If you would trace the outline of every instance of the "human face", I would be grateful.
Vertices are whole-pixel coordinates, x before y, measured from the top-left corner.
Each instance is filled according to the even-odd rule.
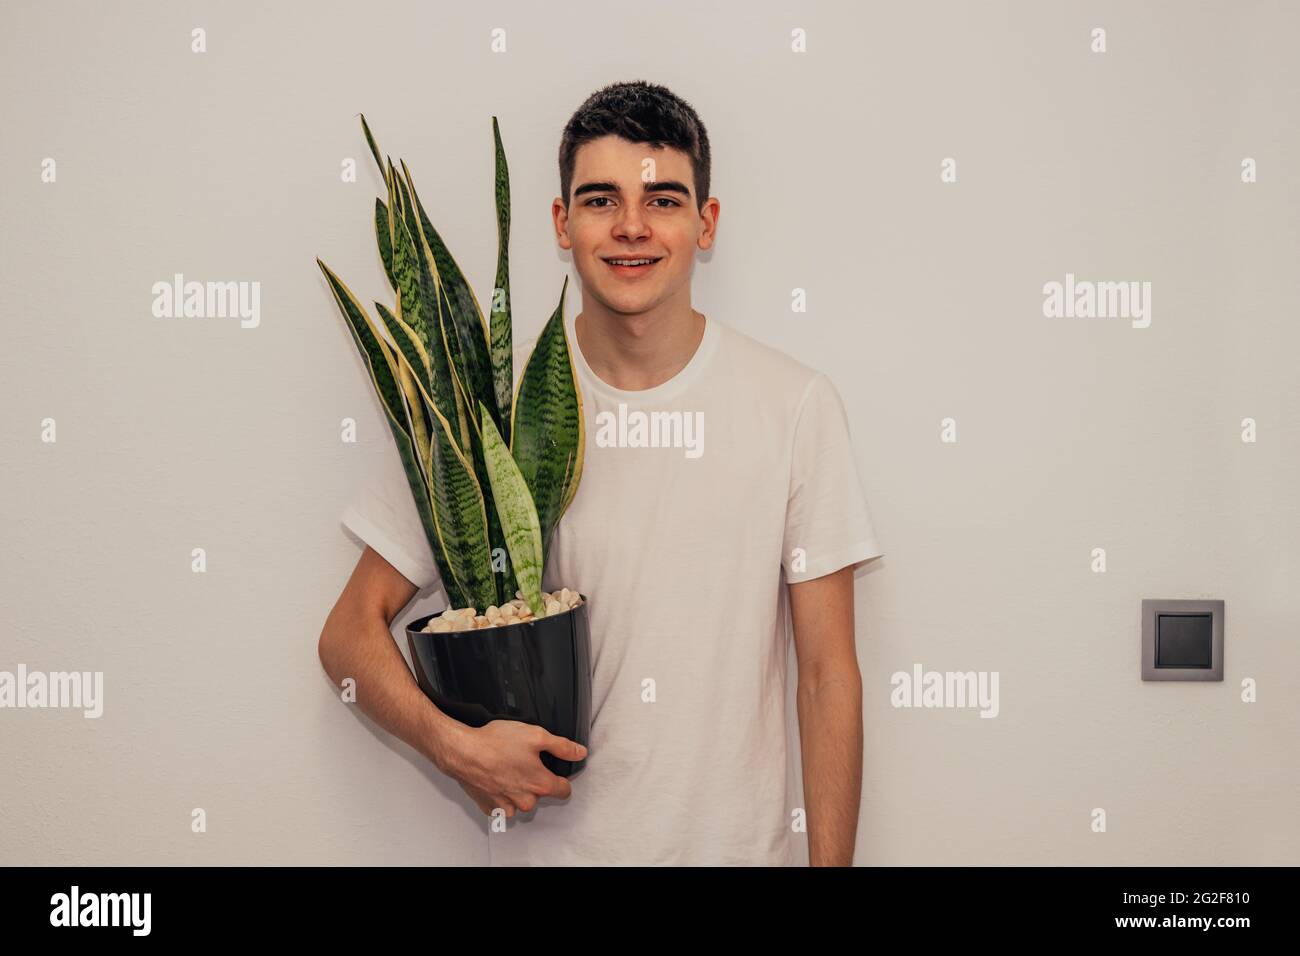
[[[669,147],[656,148],[609,135],[584,144],[576,151],[569,208],[557,197],[552,207],[560,248],[570,249],[585,292],[612,312],[631,315],[651,312],[665,303],[682,302],[689,308],[690,279],[696,250],[711,248],[715,233],[719,202],[711,197],[701,209],[695,194],[691,160],[685,152]],[[651,259],[651,264],[623,265],[610,261]]]

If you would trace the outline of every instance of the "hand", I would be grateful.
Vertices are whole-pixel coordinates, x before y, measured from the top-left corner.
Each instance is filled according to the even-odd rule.
[[[549,771],[540,759],[540,752],[546,751],[563,760],[577,761],[586,757],[587,749],[575,741],[549,733],[542,727],[513,720],[497,719],[480,728],[465,727],[444,761],[443,770],[457,780],[483,813],[490,816],[495,808],[501,808],[507,817],[513,817],[516,811],[527,812],[535,807],[539,798],[549,796],[566,799],[571,795],[571,786],[568,780]]]

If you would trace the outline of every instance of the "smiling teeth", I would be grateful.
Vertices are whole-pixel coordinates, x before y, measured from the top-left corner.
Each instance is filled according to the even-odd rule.
[[[637,265],[650,264],[658,260],[652,259],[610,259],[609,262],[616,265]]]

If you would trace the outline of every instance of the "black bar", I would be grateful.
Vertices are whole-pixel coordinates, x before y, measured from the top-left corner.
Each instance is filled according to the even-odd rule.
[[[0,921],[7,942],[33,937],[51,940],[74,933],[80,942],[178,940],[249,942],[280,938],[336,944],[364,930],[367,940],[404,939],[417,927],[443,926],[437,940],[448,943],[464,929],[495,942],[514,932],[524,940],[542,928],[572,928],[575,939],[605,937],[598,927],[613,920],[627,927],[605,940],[613,945],[678,924],[724,924],[730,937],[781,932],[816,940],[832,926],[866,942],[894,932],[925,946],[937,940],[1075,939],[1100,935],[1154,939],[1192,936],[1230,944],[1255,930],[1287,930],[1295,868],[1038,868],[1004,867],[936,868],[626,868],[529,870],[479,867],[339,868],[226,867],[124,868],[1,868]],[[148,894],[148,934],[142,934],[144,896],[108,900],[119,907],[117,926],[52,926],[52,916],[70,922],[73,886],[79,898],[78,921],[99,909],[103,894]]]

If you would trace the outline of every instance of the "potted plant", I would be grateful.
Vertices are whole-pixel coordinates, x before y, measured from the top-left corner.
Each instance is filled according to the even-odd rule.
[[[590,643],[585,596],[566,587],[549,594],[540,591],[546,556],[554,529],[576,493],[582,470],[585,435],[582,396],[568,346],[563,314],[565,282],[559,304],[541,332],[515,386],[508,266],[509,179],[498,123],[493,116],[498,261],[489,325],[469,284],[424,210],[405,162],[384,161],[363,115],[363,134],[387,184],[387,201],[376,198],[374,223],[380,258],[397,299],[393,309],[374,303],[388,338],[344,283],[321,260],[317,260],[362,357],[389,424],[449,603],[445,611],[415,620],[405,629],[419,686],[442,711],[474,727],[502,718],[534,723],[587,746],[591,705]],[[551,771],[567,777],[582,765],[541,754]]]

